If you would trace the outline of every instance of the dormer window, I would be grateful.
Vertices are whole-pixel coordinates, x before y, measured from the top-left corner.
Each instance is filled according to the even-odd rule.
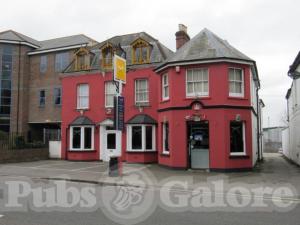
[[[112,45],[108,44],[104,46],[101,51],[102,51],[102,67],[107,69],[111,69],[112,67],[113,51]]]
[[[86,70],[90,69],[90,53],[87,49],[83,48],[80,48],[75,54],[75,70],[78,71],[82,70]]]
[[[132,63],[134,64],[138,64],[149,63],[150,61],[150,44],[145,41],[141,39],[139,39],[134,42],[133,41],[132,48]]]

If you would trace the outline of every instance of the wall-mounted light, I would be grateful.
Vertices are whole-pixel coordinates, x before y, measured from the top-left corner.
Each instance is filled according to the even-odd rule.
[[[179,73],[180,71],[180,66],[176,66],[175,69],[176,73]]]

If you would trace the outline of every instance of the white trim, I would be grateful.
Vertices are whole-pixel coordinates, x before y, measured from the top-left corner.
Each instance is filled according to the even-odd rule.
[[[130,152],[156,152],[156,134],[155,125],[147,124],[130,124],[132,125],[127,125],[127,151]],[[132,149],[131,143],[132,139],[132,127],[135,126],[140,126],[142,129],[142,148],[140,149]],[[146,149],[146,128],[147,126],[151,126],[152,128],[152,149]]]
[[[164,73],[161,78],[162,90],[162,99],[163,101],[168,100],[169,100],[170,94],[169,78],[169,77],[168,73]],[[168,88],[168,92],[166,97],[166,95],[165,88]],[[166,77],[166,83],[164,83],[164,77]]]
[[[254,65],[254,63],[253,62],[249,62],[242,60],[223,59],[216,59],[214,60],[203,60],[183,62],[178,62],[170,63],[157,70],[154,71],[157,72],[158,72],[163,70],[169,67],[174,66],[181,66],[188,65],[203,64],[219,62],[226,62],[242,64],[249,65]]]
[[[187,98],[194,97],[209,97],[209,69],[207,68],[193,68],[189,69],[186,69],[185,85],[186,89],[186,96]],[[188,84],[187,86],[188,82],[188,71],[192,71],[194,70],[207,70],[207,81],[201,80],[203,81],[197,81],[202,83],[207,82],[207,92],[195,92],[193,89],[193,93],[188,93]],[[191,83],[195,83],[194,79],[193,81],[189,81]]]
[[[4,40],[0,40],[0,43],[4,43],[17,44],[25,45],[35,48],[40,48],[40,46],[37,46],[32,44],[28,42],[22,41],[16,41]]]
[[[229,97],[244,97],[245,93],[244,95],[245,90],[244,92],[245,87],[244,89],[245,84],[244,79],[245,81],[244,76],[244,70],[243,68],[235,67],[228,67],[228,85]],[[234,93],[230,92],[230,83],[231,81],[229,75],[229,71],[230,69],[237,70],[241,70],[242,74],[241,89],[241,93]],[[237,80],[233,80],[233,82],[238,82]]]
[[[246,155],[246,139],[245,130],[246,132],[245,126],[245,122],[243,121],[241,121],[242,125],[243,135],[243,152],[231,152],[231,148],[230,151],[230,155],[235,156],[242,156]]]
[[[68,50],[74,49],[87,46],[87,44],[81,44],[79,45],[75,45],[67,47],[63,47],[57,48],[49,49],[38,51],[30,52],[26,54],[28,55],[34,55],[46,53],[59,51]]]
[[[73,151],[90,151],[94,150],[94,126],[89,126],[83,125],[85,126],[71,126],[70,129],[69,149]],[[80,133],[81,135],[80,148],[73,148],[73,142],[72,144],[73,138],[73,129],[75,128],[79,128],[81,129]],[[88,149],[84,148],[84,143],[85,139],[84,128],[91,128],[91,148]]]

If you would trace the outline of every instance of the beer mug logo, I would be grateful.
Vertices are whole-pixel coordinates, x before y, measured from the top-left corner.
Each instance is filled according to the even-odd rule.
[[[100,200],[104,207],[100,207],[104,213],[108,218],[117,223],[126,225],[130,225],[139,223],[145,220],[154,212],[156,205],[157,205],[153,188],[153,182],[155,181],[155,177],[148,171],[145,169],[132,172],[122,177],[118,178],[118,185],[114,186],[103,186],[101,189],[101,195]]]

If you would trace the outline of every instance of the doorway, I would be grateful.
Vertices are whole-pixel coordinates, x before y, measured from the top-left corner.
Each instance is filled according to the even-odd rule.
[[[189,168],[196,169],[208,169],[209,167],[209,122],[207,121],[200,121],[198,122],[188,122],[187,127],[188,152],[188,156]]]
[[[100,133],[100,147],[101,145],[100,152],[100,159],[104,161],[109,161],[110,157],[113,156],[120,156],[121,154],[121,131],[118,131],[114,130],[112,126],[101,126]]]

